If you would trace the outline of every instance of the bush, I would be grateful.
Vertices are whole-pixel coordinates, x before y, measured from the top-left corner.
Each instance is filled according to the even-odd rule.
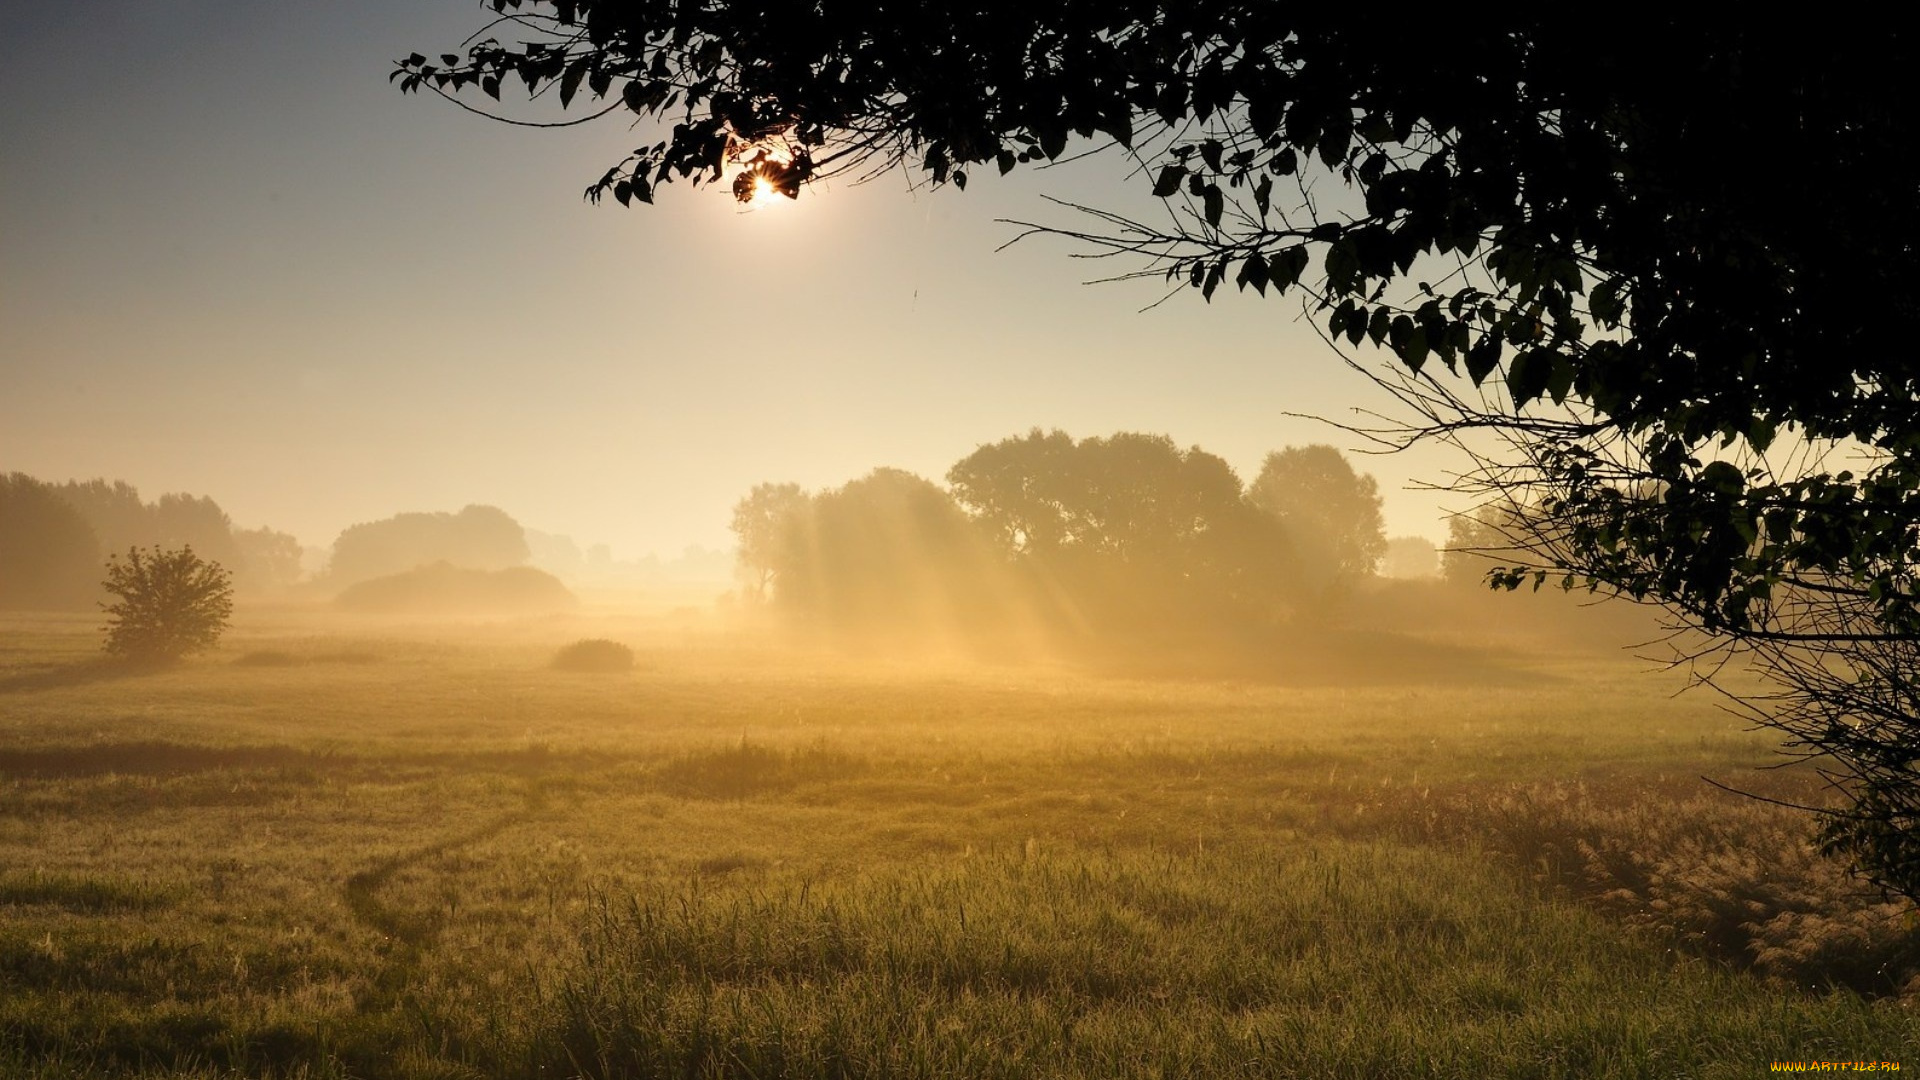
[[[212,647],[226,628],[232,609],[231,574],[217,563],[200,559],[189,546],[174,551],[155,547],[147,551],[131,546],[123,562],[117,555],[109,559],[104,589],[117,599],[103,606],[109,618],[104,648],[109,654],[141,661],[168,661]]]
[[[631,671],[635,665],[635,656],[632,649],[625,645],[608,639],[582,639],[562,648],[554,657],[551,665],[555,670],[599,673]]]

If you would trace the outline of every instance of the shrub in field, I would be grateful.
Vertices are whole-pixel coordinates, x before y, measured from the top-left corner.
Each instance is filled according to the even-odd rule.
[[[226,628],[232,609],[231,574],[218,563],[200,559],[189,546],[176,550],[130,548],[123,562],[117,555],[109,560],[104,587],[116,600],[103,606],[109,618],[105,650],[112,655],[143,661],[168,661],[212,647]]]
[[[562,648],[554,657],[550,665],[556,670],[574,672],[607,673],[631,671],[635,665],[635,655],[629,646],[607,639],[582,639]]]

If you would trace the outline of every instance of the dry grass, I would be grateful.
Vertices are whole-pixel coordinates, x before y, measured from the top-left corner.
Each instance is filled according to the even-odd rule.
[[[28,1076],[1004,1076],[1751,1075],[1775,1058],[1890,1059],[1920,1040],[1920,1023],[1899,996],[1913,974],[1912,928],[1804,846],[1802,818],[1705,787],[1701,774],[1804,797],[1805,777],[1752,771],[1771,760],[1766,739],[1620,660],[1570,654],[1535,658],[1526,680],[1334,686],[1109,680],[1057,669],[841,661],[691,633],[681,625],[572,618],[461,631],[279,616],[241,626],[224,652],[163,672],[131,675],[90,668],[88,622],[11,622],[0,658],[0,1073]],[[614,636],[636,643],[647,678],[584,680],[547,667],[564,642]]]

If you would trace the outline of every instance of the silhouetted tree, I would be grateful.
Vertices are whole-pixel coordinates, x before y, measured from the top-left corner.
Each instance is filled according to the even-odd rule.
[[[1683,623],[1763,655],[1808,716],[1762,712],[1828,760],[1856,807],[1830,817],[1828,839],[1882,881],[1920,898],[1920,774],[1906,750],[1920,739],[1920,711],[1894,672],[1919,641],[1920,365],[1910,344],[1920,311],[1920,201],[1913,198],[1910,161],[1920,122],[1906,78],[1917,52],[1907,31],[1698,19],[1567,20],[1561,14],[1396,20],[1277,4],[996,1],[921,10],[747,1],[695,3],[515,2],[517,43],[484,38],[460,56],[409,56],[394,73],[403,89],[499,94],[518,79],[568,105],[582,91],[642,118],[673,118],[672,130],[605,173],[588,194],[646,203],[670,179],[724,180],[744,197],[762,180],[792,195],[812,176],[909,164],[964,188],[969,170],[1061,159],[1075,136],[1118,142],[1172,211],[1161,225],[1107,213],[1078,237],[1098,251],[1129,253],[1210,296],[1223,284],[1283,293],[1303,286],[1330,337],[1390,351],[1414,438],[1476,430],[1508,439],[1487,481],[1543,513],[1531,560],[1491,579],[1508,586],[1555,571],[1662,605]],[[1821,734],[1852,707],[1823,674],[1834,664],[1855,669],[1844,685],[1880,686],[1871,716]],[[1813,451],[1768,455],[1783,429]]]
[[[1440,554],[1433,541],[1423,536],[1388,537],[1386,551],[1380,570],[1383,576],[1397,578],[1431,578],[1439,576],[1442,570]]]
[[[248,530],[233,529],[232,540],[238,555],[240,571],[235,575],[238,586],[244,590],[268,592],[282,590],[296,583],[302,575],[302,548],[296,536],[266,528]]]
[[[733,509],[730,528],[737,538],[736,566],[748,594],[756,600],[766,600],[774,586],[784,549],[790,546],[789,534],[809,505],[809,498],[796,483],[762,483],[754,487]]]
[[[1496,568],[1510,565],[1515,559],[1523,557],[1529,531],[1523,515],[1510,506],[1491,502],[1468,513],[1457,514],[1448,518],[1448,541],[1441,555],[1442,577],[1451,584],[1484,587],[1487,575]]]
[[[529,549],[529,559],[535,567],[564,579],[578,579],[587,567],[586,558],[578,544],[570,536],[551,534],[531,529],[523,529],[524,537]]]
[[[457,513],[403,513],[387,519],[350,526],[335,541],[327,575],[336,586],[399,573],[440,562],[468,569],[493,570],[522,565],[531,556],[522,527],[500,508],[472,504]]]
[[[110,654],[139,661],[170,661],[214,646],[225,629],[232,610],[232,590],[229,573],[217,563],[200,559],[189,546],[176,550],[131,548],[124,558],[110,557],[103,587],[116,599],[102,606],[108,617],[104,649]]]
[[[1312,445],[1304,447],[1291,447],[1269,454],[1248,493],[1252,503],[1281,521],[1298,544],[1318,552],[1334,574],[1349,578],[1373,575],[1387,547],[1380,498],[1373,476],[1356,473],[1344,456],[1333,446]]]
[[[57,486],[57,490],[87,521],[106,550],[117,551],[138,545],[156,544],[152,507],[142,500],[136,488],[122,481],[108,482],[102,478],[89,481],[70,481]]]
[[[1246,502],[1238,478],[1223,460],[1196,447],[1182,451],[1168,437],[1126,433],[1075,441],[1062,432],[1034,432],[980,446],[947,474],[955,496],[1002,551],[1071,606],[1110,632],[1130,632],[1156,620],[1161,627],[1191,624],[1173,614],[1192,616],[1199,607],[1224,616],[1221,605],[1270,614],[1299,568],[1282,530]]]
[[[116,551],[135,546],[173,548],[192,546],[202,557],[231,566],[245,566],[229,517],[212,498],[179,493],[164,494],[152,503],[144,502],[136,488],[122,481],[93,480],[84,482],[68,481],[57,489],[87,519],[106,550]]]
[[[0,609],[45,609],[60,610],[90,607],[98,595],[99,541],[83,516],[52,486],[21,473],[0,475]]]
[[[1043,432],[1037,428],[1025,435],[983,445],[949,469],[947,479],[955,497],[1005,551],[1026,556],[1049,553],[1071,544],[1090,542],[1095,527],[1087,497],[1088,481],[1081,475],[1078,444],[1064,431]]]
[[[832,630],[856,634],[908,630],[934,634],[965,631],[989,621],[1000,592],[995,576],[997,562],[982,536],[945,490],[922,478],[898,469],[881,468],[858,480],[817,495],[789,515],[776,534],[772,580],[778,605]]]

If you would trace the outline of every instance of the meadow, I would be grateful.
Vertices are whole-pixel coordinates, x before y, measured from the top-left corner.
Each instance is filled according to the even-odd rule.
[[[1807,815],[1723,792],[1703,777],[1792,802],[1824,797],[1810,769],[1779,768],[1774,739],[1629,652],[1521,634],[1343,669],[1312,649],[1279,676],[1139,677],[1078,665],[840,656],[722,629],[700,618],[581,616],[474,627],[387,624],[290,610],[245,611],[219,650],[165,671],[130,671],[99,663],[97,620],[13,617],[0,624],[0,1074],[24,1077],[1438,1077],[1755,1076],[1782,1061],[1920,1062],[1920,941],[1910,909],[1883,902],[1811,849]],[[587,636],[625,640],[640,657],[631,673],[552,671],[556,649]]]

